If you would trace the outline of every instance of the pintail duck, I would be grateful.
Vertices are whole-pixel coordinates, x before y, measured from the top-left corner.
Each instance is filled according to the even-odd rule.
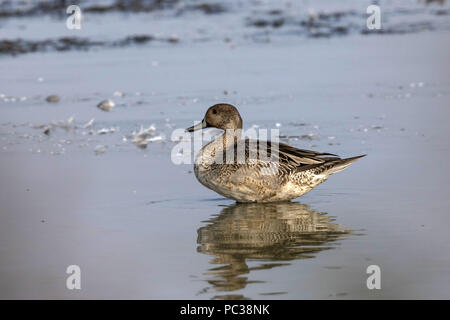
[[[281,143],[242,138],[242,119],[237,109],[229,104],[215,104],[208,109],[203,120],[199,123],[187,129],[188,132],[211,127],[225,130],[225,133],[207,144],[202,148],[196,157],[194,165],[194,170],[196,177],[201,184],[228,198],[234,199],[238,202],[271,202],[289,200],[296,198],[306,193],[324,181],[332,174],[342,170],[364,155],[343,159],[333,154],[300,149]]]

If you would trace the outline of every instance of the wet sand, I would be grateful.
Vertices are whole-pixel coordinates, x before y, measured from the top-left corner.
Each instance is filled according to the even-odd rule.
[[[437,31],[398,35],[333,37],[321,39],[301,38],[269,44],[253,42],[231,47],[227,42],[183,43],[169,49],[165,45],[62,53],[30,54],[0,59],[0,90],[9,100],[0,103],[0,297],[25,299],[48,298],[226,299],[231,298],[269,299],[450,298],[450,258],[448,181],[450,176],[448,133],[450,82],[448,56],[450,49],[449,32]],[[246,128],[255,125],[272,129],[279,122],[281,134],[290,136],[289,145],[350,156],[365,153],[369,155],[291,204],[237,205],[198,184],[189,165],[172,164],[170,135],[174,128],[185,128],[201,118],[206,108],[220,100],[238,105]],[[144,150],[130,142],[132,132],[153,124],[162,140],[149,143]],[[78,264],[82,271],[82,290],[66,290],[67,265]],[[366,289],[366,267],[373,264],[381,266],[381,290]],[[65,121],[73,116],[66,129],[57,126],[48,136],[40,125],[48,125],[52,121]],[[95,106],[108,97],[117,103],[112,112],[104,112]],[[61,101],[51,104],[44,99],[55,93]],[[98,155],[95,151],[98,145],[106,146],[106,152]],[[112,133],[98,134],[103,128],[116,128]],[[82,128],[94,117],[94,127]]]

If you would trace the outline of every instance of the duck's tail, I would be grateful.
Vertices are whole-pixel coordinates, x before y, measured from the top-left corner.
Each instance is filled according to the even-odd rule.
[[[358,159],[363,157],[367,155],[365,154],[363,155],[361,155],[349,158],[344,159],[340,159],[336,161],[333,162],[335,162],[331,167],[327,168],[326,173],[329,175],[343,170]]]

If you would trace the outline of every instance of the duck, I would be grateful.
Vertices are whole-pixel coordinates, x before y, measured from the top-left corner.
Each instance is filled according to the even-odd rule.
[[[235,106],[225,103],[219,103],[208,108],[202,121],[186,129],[187,133],[208,128],[214,128],[224,130],[222,134],[202,147],[196,156],[194,162],[194,172],[197,179],[204,186],[227,198],[232,199],[239,203],[290,201],[305,194],[328,179],[329,176],[346,168],[358,159],[366,154],[342,159],[335,154],[299,149],[277,141],[266,141],[242,137],[243,122],[238,110]]]

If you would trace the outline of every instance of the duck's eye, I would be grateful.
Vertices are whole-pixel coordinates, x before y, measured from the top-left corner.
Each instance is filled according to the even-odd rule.
[[[217,110],[215,109],[212,110],[213,114],[217,114]]]

